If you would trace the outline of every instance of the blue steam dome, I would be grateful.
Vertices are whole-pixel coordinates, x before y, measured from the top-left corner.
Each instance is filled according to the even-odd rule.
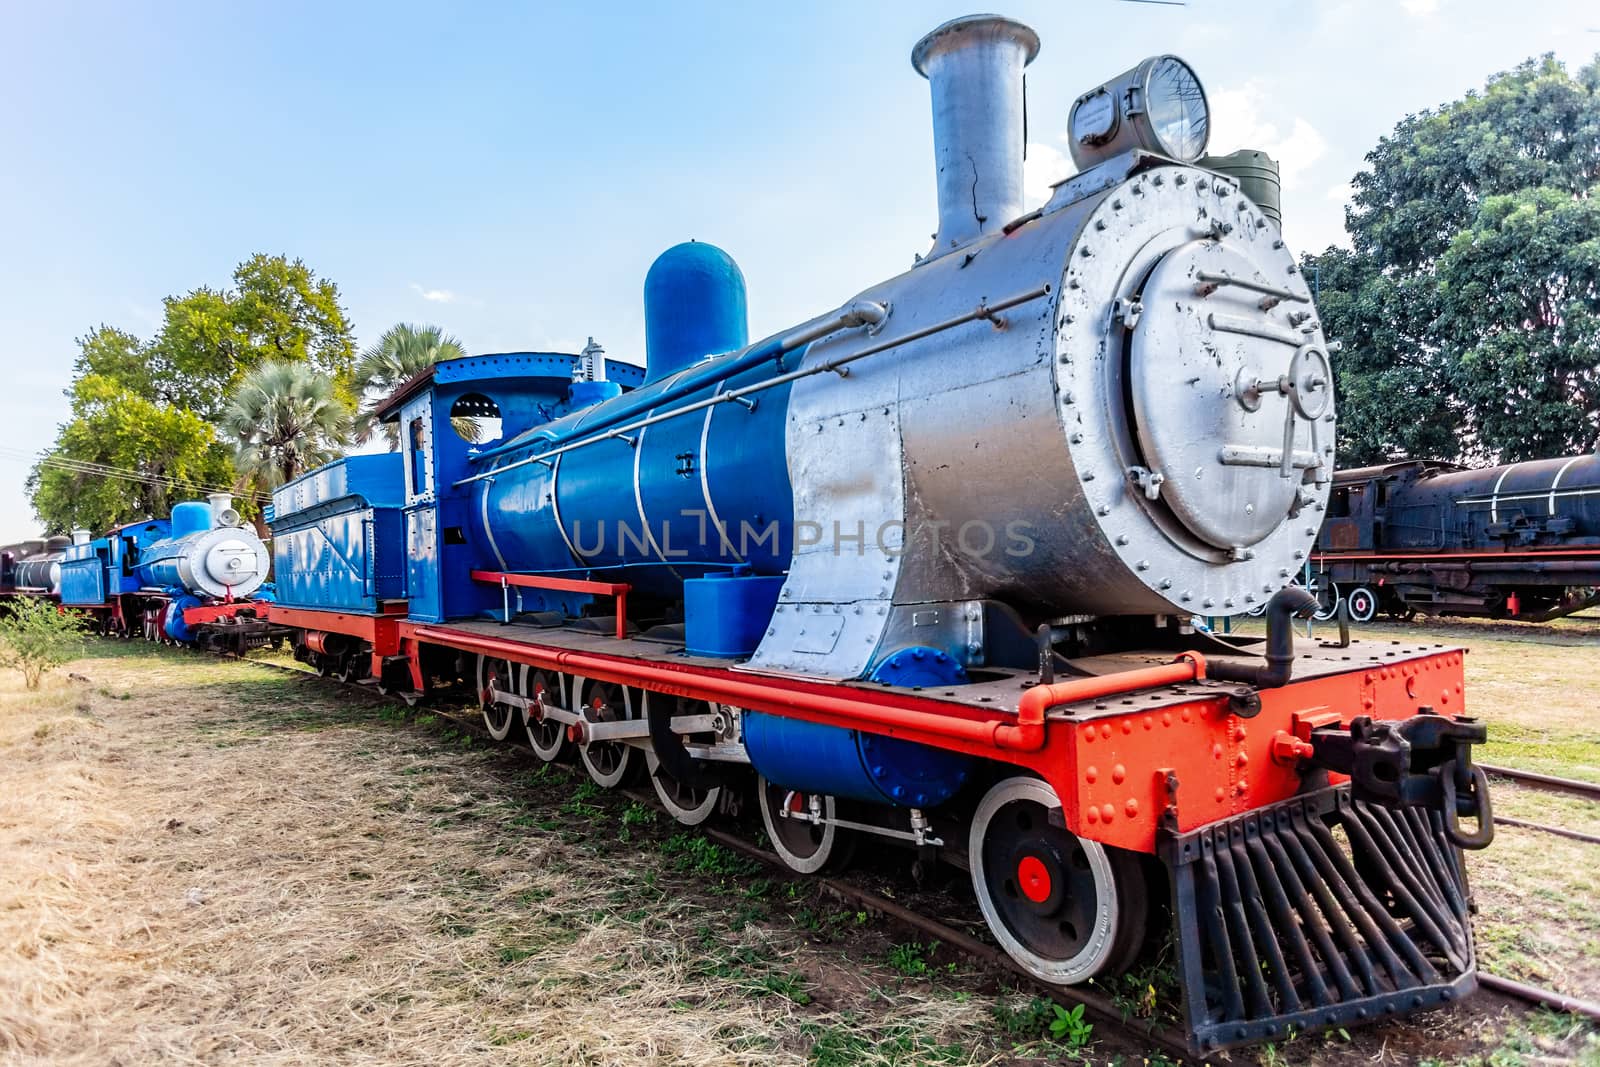
[[[742,271],[728,254],[714,245],[692,241],[669,248],[656,259],[648,272],[644,284],[646,343],[646,384],[670,375],[710,355],[742,349],[748,342],[746,289]]]

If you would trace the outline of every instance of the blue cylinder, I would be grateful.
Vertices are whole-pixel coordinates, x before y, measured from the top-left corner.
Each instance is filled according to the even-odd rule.
[[[580,410],[619,397],[622,393],[622,388],[619,383],[608,381],[573,381],[569,388],[569,404],[573,410]]]
[[[170,538],[176,540],[198,533],[208,531],[212,524],[212,511],[209,503],[192,501],[175,504],[172,509]]]
[[[789,788],[853,799],[869,803],[911,807],[935,807],[951,799],[971,776],[972,757],[907,741],[746,710],[741,718],[743,738],[752,766],[770,782]]]
[[[531,462],[533,443],[505,454],[506,470],[475,484],[469,512],[478,540],[493,547],[496,563],[510,571],[561,573],[580,568],[615,575],[645,594],[682,597],[684,581],[744,564],[755,575],[783,575],[792,551],[793,507],[786,453],[788,384],[762,391],[757,405],[715,404],[564,453],[550,464]],[[616,405],[637,405],[640,415],[656,409],[651,397],[673,386],[659,381],[612,400],[573,412],[543,429],[552,437],[580,436],[584,425],[604,422]],[[708,371],[705,384],[661,408],[689,407],[724,391],[768,381],[773,369],[760,365],[724,379]],[[521,610],[569,610],[565,602],[540,605],[535,591],[523,591]]]
[[[730,255],[714,245],[692,241],[674,246],[661,254],[651,266],[644,283],[646,346],[646,384],[667,377],[709,355],[725,353],[746,347],[748,340],[746,288],[742,273]]]
[[[686,580],[683,585],[687,651],[693,655],[721,658],[747,657],[755,652],[768,626],[785,580],[781,575],[770,576],[748,574],[748,567],[740,566],[738,574],[713,572],[704,577]]]

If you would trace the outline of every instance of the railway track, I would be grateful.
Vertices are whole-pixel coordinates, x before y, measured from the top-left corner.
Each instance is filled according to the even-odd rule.
[[[1600,800],[1600,785],[1585,781],[1563,778],[1540,773],[1479,762],[1478,766],[1488,775],[1508,780],[1537,791],[1566,793],[1594,800]]]
[[[770,869],[785,880],[819,886],[826,893],[855,908],[870,911],[913,936],[935,940],[987,968],[1005,972],[1020,985],[1067,1007],[1082,1005],[1086,1011],[1136,1041],[1147,1042],[1181,1058],[1189,1055],[1182,1032],[1174,1026],[1144,1025],[1128,1016],[1111,997],[1094,988],[1054,986],[1038,982],[999,949],[966,932],[914,910],[841,876],[795,875],[776,855],[728,829],[702,826],[698,830],[711,840]],[[1479,970],[1481,987],[1526,1005],[1579,1015],[1600,1023],[1600,1003],[1585,1000]],[[446,719],[487,744],[511,744],[535,758],[526,744],[520,741],[496,742],[490,737],[476,708],[468,704],[429,704],[427,713]],[[1567,786],[1583,787],[1581,794],[1600,799],[1600,786],[1500,767],[1484,767],[1488,774],[1525,783],[1536,789],[1564,791]],[[254,660],[257,665],[362,692],[376,702],[391,700],[369,685],[342,682],[299,667]],[[1541,824],[1497,817],[1498,822],[1600,843],[1600,838]],[[621,793],[671,818],[651,789],[628,788]]]
[[[1600,785],[1579,780],[1563,778],[1514,768],[1480,763],[1480,767],[1489,775],[1535,791],[1564,794],[1590,800],[1600,800]],[[1541,832],[1589,844],[1600,845],[1600,836],[1571,829],[1505,815],[1496,815],[1496,824]]]

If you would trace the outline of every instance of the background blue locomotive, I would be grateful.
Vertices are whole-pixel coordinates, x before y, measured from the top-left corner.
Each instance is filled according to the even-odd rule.
[[[118,527],[97,538],[80,529],[57,554],[58,582],[54,590],[63,606],[84,609],[95,618],[104,632],[186,643],[219,635],[219,628],[227,630],[227,646],[239,652],[265,639],[268,624],[232,607],[270,595],[265,586],[270,562],[267,549],[252,527],[242,523],[229,494],[216,493],[207,500],[175,504],[170,518],[150,519]],[[195,608],[223,605],[228,609],[197,626],[185,616]]]
[[[1403,462],[1339,472],[1314,557],[1322,598],[1329,608],[1342,597],[1354,621],[1367,621],[1380,611],[1399,616],[1416,612],[1548,620],[1600,603],[1600,455],[1588,454],[1476,469],[1438,463]]]

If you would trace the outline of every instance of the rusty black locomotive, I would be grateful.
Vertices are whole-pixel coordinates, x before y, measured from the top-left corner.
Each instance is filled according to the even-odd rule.
[[[1327,615],[1342,601],[1354,622],[1370,621],[1380,611],[1399,618],[1421,613],[1548,621],[1600,603],[1600,454],[1587,454],[1477,469],[1424,461],[1400,462],[1339,472],[1313,559],[1313,583]]]

